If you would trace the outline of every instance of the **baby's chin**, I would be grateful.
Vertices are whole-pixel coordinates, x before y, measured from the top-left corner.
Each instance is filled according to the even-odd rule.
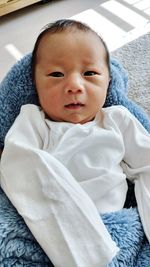
[[[79,118],[75,117],[67,119],[69,120],[64,120],[62,121],[76,124],[84,124],[89,122],[95,120],[96,117],[98,116],[99,119],[102,123],[103,119],[103,115],[104,117],[103,110],[99,110],[96,114],[89,116],[82,118],[84,117],[80,118],[82,117]]]
[[[94,120],[95,116],[86,117],[78,116],[74,116],[61,120],[64,122],[66,122],[76,124],[84,124]]]
[[[84,124],[94,120],[95,116],[94,117],[88,118],[77,120],[74,119],[73,121],[73,119],[68,121],[68,122],[76,124]]]
[[[66,114],[60,114],[60,116],[58,115],[59,116],[52,114],[47,114],[45,115],[47,119],[49,119],[56,122],[66,122],[76,124],[84,124],[94,120],[96,116],[97,112],[96,113],[94,112],[90,114],[80,113],[82,112],[73,111],[75,112],[71,112]],[[100,111],[99,109],[99,113],[101,113]]]
[[[45,113],[45,118],[51,120],[51,121],[60,122],[66,122],[76,124],[84,124],[88,122],[93,120],[95,117],[96,116],[82,118],[77,116],[72,116],[71,118],[71,116],[68,118],[69,117],[63,118],[60,117],[60,118],[53,116],[49,116],[49,115]]]

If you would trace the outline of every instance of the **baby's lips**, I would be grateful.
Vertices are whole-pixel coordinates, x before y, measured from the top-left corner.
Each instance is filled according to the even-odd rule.
[[[70,103],[66,105],[65,106],[65,107],[70,109],[71,108],[75,109],[76,108],[80,108],[84,106],[84,104],[80,103]]]
[[[66,104],[65,107],[74,106],[83,106],[85,105],[79,102],[75,103],[74,102],[72,103]]]

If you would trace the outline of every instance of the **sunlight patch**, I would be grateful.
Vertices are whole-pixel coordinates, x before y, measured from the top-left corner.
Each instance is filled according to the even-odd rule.
[[[23,56],[23,54],[12,44],[7,44],[5,47],[5,49],[16,59],[14,60],[18,60],[22,58]]]
[[[114,0],[110,0],[100,5],[103,7],[120,18],[128,23],[134,27],[140,27],[148,22],[148,20],[143,17],[132,10],[123,5],[118,2]]]

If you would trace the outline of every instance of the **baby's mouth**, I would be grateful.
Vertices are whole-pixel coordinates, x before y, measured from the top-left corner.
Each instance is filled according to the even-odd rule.
[[[65,104],[65,108],[70,109],[79,109],[85,106],[83,105],[85,104],[79,103],[70,103],[66,105]]]

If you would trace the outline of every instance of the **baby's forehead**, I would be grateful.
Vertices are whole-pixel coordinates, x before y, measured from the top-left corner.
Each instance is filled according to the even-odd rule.
[[[81,30],[74,28],[76,29],[72,28],[74,29],[66,29],[61,31],[55,32],[49,32],[49,31],[42,35],[41,40],[40,39],[39,45],[43,42],[49,42],[53,41],[58,38],[58,39],[61,38],[62,40],[66,40],[67,38],[67,36],[71,36],[72,40],[72,41],[76,41],[76,37],[78,36],[78,39],[86,40],[87,38],[88,37],[92,39],[98,39],[101,44],[102,42],[100,38],[96,33],[91,30],[85,31]]]
[[[37,56],[39,56],[41,52],[47,48],[49,48],[49,51],[53,48],[55,52],[55,48],[61,50],[61,49],[65,43],[66,45],[68,41],[68,49],[70,49],[72,48],[71,44],[75,43],[73,44],[79,43],[80,46],[84,46],[86,49],[89,45],[94,51],[97,47],[98,44],[99,48],[103,48],[104,53],[106,53],[106,50],[103,44],[102,40],[94,31],[90,30],[85,31],[74,28],[72,29],[67,29],[62,31],[54,32],[56,33],[47,32],[43,35],[38,45],[37,54]],[[69,35],[69,39],[68,37]],[[71,35],[71,39],[70,37]]]

